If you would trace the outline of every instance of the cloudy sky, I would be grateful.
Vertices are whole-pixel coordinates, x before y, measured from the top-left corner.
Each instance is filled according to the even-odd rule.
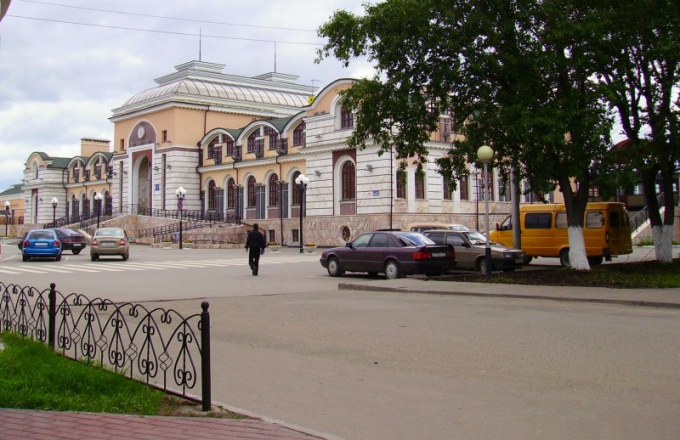
[[[112,109],[120,106],[132,95],[155,86],[154,79],[175,72],[174,66],[199,58],[199,46],[202,60],[226,65],[224,72],[248,77],[274,71],[275,59],[277,72],[299,75],[299,83],[322,87],[339,77],[363,77],[371,74],[370,65],[358,61],[345,70],[337,61],[329,59],[315,65],[316,50],[324,42],[316,36],[316,29],[340,8],[361,14],[363,0],[177,0],[170,2],[166,0],[12,0],[8,13],[0,25],[0,191],[22,180],[25,161],[32,152],[39,151],[58,157],[71,157],[80,154],[80,138],[89,137],[112,140],[113,124],[108,120]]]

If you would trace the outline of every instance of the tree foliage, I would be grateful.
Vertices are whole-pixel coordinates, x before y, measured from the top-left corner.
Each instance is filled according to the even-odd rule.
[[[663,224],[671,230],[674,220],[674,210],[673,183],[680,151],[680,92],[679,88],[680,66],[680,2],[664,0],[635,0],[623,7],[617,1],[607,0],[599,2],[593,18],[598,27],[591,37],[591,45],[597,78],[608,103],[618,113],[622,129],[628,140],[621,154],[625,159],[639,174],[642,181],[652,227],[661,228]],[[658,258],[670,263],[672,241],[658,242],[655,236]],[[663,204],[666,208],[663,221],[660,214],[656,186],[659,175],[662,182]]]
[[[496,153],[495,165],[506,179],[512,166],[517,176],[528,180],[533,191],[549,191],[558,186],[564,195],[569,227],[581,228],[590,185],[613,187],[616,174],[610,146],[612,119],[597,83],[592,81],[595,72],[589,37],[593,31],[592,8],[587,2],[552,0],[453,0],[449,1],[388,0],[375,5],[365,5],[365,15],[359,16],[339,10],[319,30],[320,35],[328,38],[328,42],[319,53],[319,60],[332,55],[348,64],[353,57],[368,56],[378,71],[374,78],[362,80],[344,94],[345,103],[358,110],[356,128],[349,141],[352,146],[361,147],[371,140],[384,151],[395,150],[398,158],[414,157],[424,164],[428,152],[425,144],[444,111],[452,111],[455,129],[465,138],[454,143],[448,157],[438,160],[441,172],[454,181],[468,173],[467,163],[475,161],[475,149],[484,144],[492,145]],[[584,251],[575,268],[589,269]]]

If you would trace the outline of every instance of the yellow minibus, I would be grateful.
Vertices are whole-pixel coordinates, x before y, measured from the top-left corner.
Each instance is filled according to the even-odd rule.
[[[533,257],[559,257],[562,266],[569,266],[569,248],[566,211],[564,204],[531,204],[520,206],[521,249],[527,254],[527,264]],[[632,253],[631,231],[628,213],[624,204],[616,202],[598,202],[587,204],[584,220],[583,235],[588,259],[591,265],[601,264],[604,258],[610,262],[612,256]],[[514,247],[512,219],[510,215],[500,224],[496,224],[496,230],[490,232],[490,239],[509,247]]]

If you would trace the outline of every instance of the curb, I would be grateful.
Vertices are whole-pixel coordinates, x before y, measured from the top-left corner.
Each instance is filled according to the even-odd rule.
[[[667,308],[680,309],[680,303],[633,300],[598,298],[585,298],[562,296],[534,295],[528,294],[511,294],[490,293],[466,291],[441,291],[402,287],[395,287],[373,286],[344,283],[338,283],[338,290],[372,291],[395,292],[437,295],[447,295],[477,297],[505,298],[518,299],[544,300],[562,302],[577,302],[607,304],[646,307]]]

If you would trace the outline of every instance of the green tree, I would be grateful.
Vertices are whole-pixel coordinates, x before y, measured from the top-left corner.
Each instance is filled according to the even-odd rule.
[[[467,163],[475,160],[476,149],[483,144],[491,145],[496,153],[494,164],[506,180],[512,166],[517,177],[528,179],[533,190],[545,192],[559,187],[564,196],[568,219],[571,263],[575,269],[589,270],[582,231],[584,214],[591,183],[610,188],[615,183],[609,136],[612,122],[600,91],[593,81],[592,58],[587,46],[590,29],[589,7],[572,5],[561,1],[519,0],[459,0],[447,1],[388,0],[375,5],[366,5],[363,17],[339,10],[319,30],[319,35],[328,38],[328,43],[319,52],[319,60],[332,55],[348,64],[353,57],[368,56],[378,71],[374,78],[361,80],[344,94],[345,103],[357,110],[357,124],[348,144],[360,148],[370,142],[379,145],[381,153],[394,148],[398,158],[416,157],[424,164],[428,152],[426,144],[443,111],[453,112],[455,129],[465,137],[453,144],[448,157],[438,161],[442,173],[454,182],[467,172]]]
[[[675,206],[673,183],[678,163],[680,143],[680,86],[680,3],[675,0],[632,0],[622,7],[618,1],[604,0],[597,3],[597,9],[591,17],[599,28],[590,36],[593,60],[598,79],[609,103],[618,114],[623,132],[629,141],[622,154],[638,173],[642,182],[652,227],[657,259],[668,263],[672,262],[672,240]],[[663,220],[660,213],[659,193],[656,188],[659,175],[661,179],[662,204],[665,208]]]

